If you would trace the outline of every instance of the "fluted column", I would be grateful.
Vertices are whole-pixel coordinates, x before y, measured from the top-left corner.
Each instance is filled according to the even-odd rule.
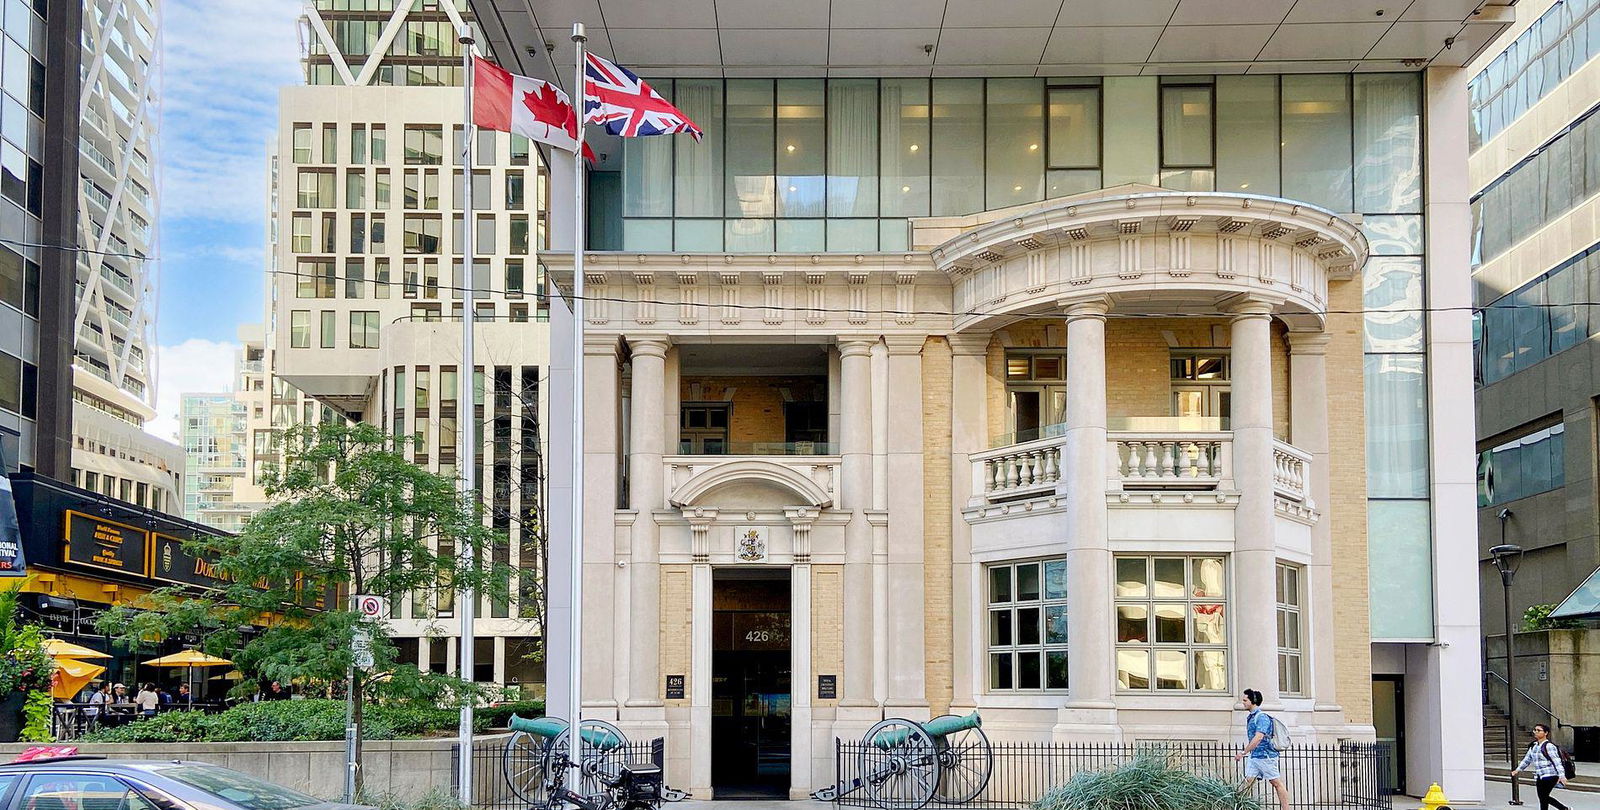
[[[1307,496],[1321,514],[1311,529],[1312,560],[1307,572],[1307,583],[1304,589],[1309,625],[1305,648],[1309,671],[1303,671],[1302,692],[1314,698],[1315,710],[1338,711],[1334,649],[1332,566],[1332,538],[1329,512],[1331,495],[1330,468],[1330,448],[1327,401],[1326,357],[1330,336],[1324,332],[1292,332],[1288,334],[1291,395],[1291,443],[1311,456]]]
[[[1231,424],[1233,447],[1233,477],[1240,494],[1235,514],[1235,551],[1233,556],[1235,592],[1232,602],[1235,634],[1232,645],[1238,670],[1234,692],[1247,687],[1261,691],[1268,705],[1276,705],[1279,696],[1276,655],[1275,598],[1275,568],[1273,426],[1271,358],[1271,305],[1263,301],[1248,298],[1231,307]]]
[[[628,340],[632,353],[632,378],[629,463],[630,505],[636,513],[631,527],[630,600],[630,669],[628,706],[662,706],[662,685],[659,671],[660,603],[659,530],[653,512],[665,505],[663,486],[664,424],[661,414],[665,400],[665,356],[669,344],[663,337],[641,337]]]
[[[1066,498],[1061,535],[1066,545],[1068,572],[1069,707],[1088,709],[1112,708],[1113,677],[1111,563],[1107,534],[1106,479],[1106,451],[1107,435],[1105,322],[1110,302],[1103,299],[1071,303],[1066,308],[1067,336],[1067,375],[1066,426],[1062,452],[1062,473],[1057,492]]]
[[[841,706],[874,706],[873,587],[873,536],[866,512],[872,505],[872,466],[871,349],[877,341],[871,338],[841,337],[839,341],[841,405],[841,484],[839,492],[839,508],[851,511],[845,539],[844,669],[841,688]]]

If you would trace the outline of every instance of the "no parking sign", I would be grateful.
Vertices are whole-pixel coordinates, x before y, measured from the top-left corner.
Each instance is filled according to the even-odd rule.
[[[388,611],[387,600],[383,597],[375,595],[354,595],[355,610],[360,613],[364,619],[373,621],[383,619]]]

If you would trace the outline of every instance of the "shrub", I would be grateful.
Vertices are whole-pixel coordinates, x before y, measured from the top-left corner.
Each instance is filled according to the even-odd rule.
[[[346,706],[342,700],[309,699],[244,703],[213,715],[195,711],[169,711],[122,726],[102,728],[84,737],[84,741],[116,743],[157,742],[323,741],[344,739]],[[458,728],[459,711],[416,701],[369,704],[364,709],[364,739],[388,739],[454,731]],[[543,713],[543,702],[526,701],[479,709],[474,719],[477,732],[505,726],[511,713],[535,717]]]
[[[1033,805],[1034,810],[1261,810],[1260,802],[1236,786],[1212,777],[1198,776],[1181,767],[1172,754],[1158,749],[1138,754],[1133,760],[1111,769],[1080,772],[1064,784],[1053,788]]]
[[[1540,604],[1528,607],[1523,614],[1523,631],[1535,631],[1557,629],[1577,629],[1583,626],[1581,622],[1568,619],[1552,619],[1548,616],[1555,609],[1555,604]]]
[[[370,792],[364,791],[357,796],[357,804],[375,807],[379,810],[469,810],[452,794],[437,787],[419,797],[410,798],[389,792]]]
[[[527,700],[507,703],[494,706],[484,707],[477,710],[477,716],[486,722],[486,728],[496,729],[507,727],[510,718],[513,714],[526,718],[543,716],[545,712],[545,703],[541,700]]]

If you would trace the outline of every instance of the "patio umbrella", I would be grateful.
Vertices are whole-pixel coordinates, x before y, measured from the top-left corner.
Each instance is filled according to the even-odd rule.
[[[53,697],[70,701],[89,682],[106,671],[106,667],[72,658],[58,658],[56,672],[52,682],[51,693]]]
[[[44,641],[44,648],[47,654],[53,657],[60,658],[91,659],[104,659],[111,658],[111,655],[53,637]]]
[[[183,651],[143,662],[145,666],[166,667],[203,667],[227,665],[232,665],[232,661],[211,655],[195,650],[183,650]]]
[[[210,677],[208,680],[215,681],[237,681],[243,678],[242,674],[237,669],[224,674]]]

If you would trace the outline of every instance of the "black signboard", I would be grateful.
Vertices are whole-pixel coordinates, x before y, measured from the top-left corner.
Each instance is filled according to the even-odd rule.
[[[823,700],[828,700],[837,699],[837,675],[818,675],[818,699]]]
[[[182,584],[187,584],[210,588],[221,588],[228,580],[218,568],[214,560],[199,556],[183,548],[184,539],[157,533],[154,536],[154,565],[152,575],[155,579]]]
[[[682,675],[666,675],[666,693],[665,698],[669,700],[680,700],[686,698],[686,676]]]
[[[74,511],[68,509],[66,517],[64,561],[137,576],[145,576],[147,572],[148,534],[143,530],[121,523]]]
[[[25,557],[22,545],[22,539],[10,479],[0,472],[0,577],[21,577],[27,575]]]

